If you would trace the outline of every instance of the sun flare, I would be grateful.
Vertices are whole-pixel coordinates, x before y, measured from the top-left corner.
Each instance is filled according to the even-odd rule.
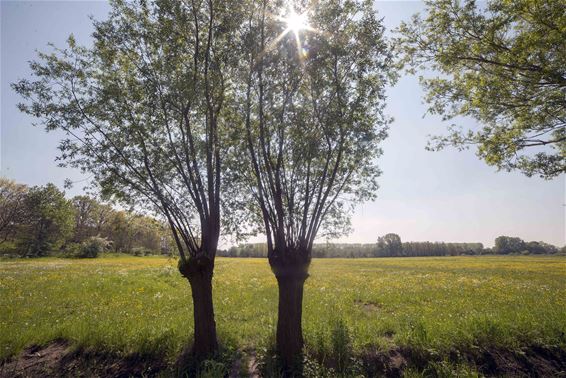
[[[286,35],[291,32],[294,34],[295,39],[297,47],[297,51],[301,60],[306,56],[306,51],[302,44],[301,37],[301,31],[314,31],[314,29],[310,26],[308,16],[306,11],[302,13],[297,12],[294,8],[290,7],[286,16],[279,17],[279,20],[285,24],[285,30],[276,38],[276,42],[283,38]]]
[[[302,30],[306,30],[310,29],[306,13],[300,14],[293,10],[291,10],[289,14],[285,19],[286,24],[289,31],[293,31],[296,35]]]
[[[293,6],[289,6],[286,13],[282,15],[273,15],[272,17],[283,25],[283,30],[270,44],[263,49],[262,54],[266,54],[270,51],[289,34],[292,33],[296,43],[297,52],[300,60],[303,61],[308,54],[308,47],[304,46],[301,40],[301,37],[305,38],[305,32],[310,32],[319,33],[316,29],[311,26],[308,15],[307,10],[303,10],[302,12],[298,12]]]

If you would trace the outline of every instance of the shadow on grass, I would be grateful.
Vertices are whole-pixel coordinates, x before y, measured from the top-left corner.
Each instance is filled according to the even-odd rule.
[[[515,349],[481,346],[442,353],[416,347],[392,347],[387,350],[369,346],[359,351],[353,351],[350,333],[344,323],[339,322],[334,325],[330,340],[308,345],[294,372],[282,372],[271,342],[257,350],[239,350],[223,346],[217,355],[210,359],[198,361],[188,353],[182,353],[176,361],[167,360],[166,354],[153,352],[124,355],[89,348],[77,347],[65,340],[59,339],[42,346],[36,345],[28,347],[18,355],[0,363],[0,377],[75,377],[79,376],[116,377],[286,377],[440,377],[517,376],[542,377],[564,376],[566,369],[566,347],[531,345]]]

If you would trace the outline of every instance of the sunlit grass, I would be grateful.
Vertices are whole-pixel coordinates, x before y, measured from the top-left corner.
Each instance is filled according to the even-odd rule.
[[[566,257],[450,257],[446,258],[315,259],[305,289],[304,328],[307,344],[312,345],[329,338],[332,324],[342,319],[352,334],[355,350],[371,345],[389,348],[396,345],[447,351],[452,348],[487,345],[512,347],[531,344],[566,345]],[[110,257],[88,260],[43,259],[0,261],[0,359],[13,355],[27,345],[63,338],[82,346],[98,348],[119,353],[145,353],[161,355],[173,359],[188,341],[192,332],[192,308],[188,283],[176,271],[176,261],[159,257]],[[233,348],[257,348],[266,344],[272,336],[277,312],[277,286],[266,259],[225,259],[219,258],[216,265],[214,291],[216,319],[221,342]]]

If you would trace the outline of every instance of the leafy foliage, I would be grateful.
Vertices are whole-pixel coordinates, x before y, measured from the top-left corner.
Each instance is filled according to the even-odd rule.
[[[470,145],[478,145],[477,155],[489,164],[505,170],[518,170],[528,176],[537,175],[549,179],[557,176],[566,171],[566,14],[562,0],[535,1],[531,0],[491,0],[481,5],[472,0],[442,0],[427,2],[426,14],[414,16],[411,22],[400,24],[397,44],[409,68],[431,68],[441,75],[421,77],[430,113],[442,115],[444,120],[458,120],[458,116],[471,116],[482,124],[478,129],[465,130],[452,124],[449,135],[433,137],[429,148],[435,150],[450,144],[463,149]]]
[[[284,34],[285,25],[269,16],[285,8],[281,0],[266,3],[247,16],[249,25],[243,48],[247,55],[240,68],[247,81],[240,89],[245,139],[242,144],[248,153],[242,156],[250,167],[244,176],[252,190],[256,213],[266,235],[270,259],[282,261],[286,259],[309,260],[311,249],[316,236],[336,236],[348,230],[350,209],[354,203],[374,198],[379,174],[375,159],[382,153],[379,144],[385,137],[389,119],[384,113],[385,86],[395,80],[391,53],[384,36],[384,29],[370,2],[328,0],[298,11],[307,13],[313,32],[303,31],[297,36],[292,33]]]
[[[94,21],[93,46],[79,47],[71,34],[66,49],[54,48],[51,53],[40,53],[38,60],[31,63],[34,78],[21,80],[11,86],[26,100],[18,106],[22,111],[36,117],[47,130],[62,129],[69,136],[60,143],[61,163],[89,171],[104,195],[162,216],[172,230],[176,245],[183,259],[198,256],[214,259],[220,231],[220,200],[222,159],[228,147],[227,138],[230,117],[224,111],[226,92],[233,79],[233,34],[238,25],[237,9],[225,2],[206,2],[192,3],[163,0],[151,2],[137,0],[132,2],[114,1],[107,21]]]
[[[34,187],[30,188],[25,200],[26,212],[26,221],[23,225],[22,235],[19,241],[21,254],[34,257],[45,256],[49,253],[60,248],[72,232],[74,211],[72,205],[66,200],[62,191],[52,184],[48,184],[43,187]]]
[[[96,258],[110,246],[110,242],[104,238],[96,237],[91,237],[82,242],[80,250],[78,257],[87,258]]]
[[[524,241],[517,237],[500,236],[495,239],[495,243],[494,252],[502,254],[517,253],[526,250],[526,246]]]
[[[24,220],[26,213],[25,199],[27,194],[27,187],[23,185],[2,177],[0,177],[0,243],[5,241],[14,235],[17,230],[18,224]]]
[[[359,258],[382,257],[422,257],[445,256],[480,255],[489,254],[555,254],[560,252],[556,246],[540,241],[534,241],[524,242],[521,238],[501,236],[495,240],[495,249],[485,248],[482,243],[456,243],[434,242],[403,242],[399,245],[395,243],[390,248],[384,241],[380,242],[378,237],[378,243],[317,243],[313,244],[312,256],[316,258]],[[227,250],[218,252],[220,256],[229,257],[259,257],[264,258],[268,257],[267,243],[249,243],[234,246]],[[562,251],[566,250],[563,246]]]
[[[0,252],[10,255],[26,255],[35,257],[51,254],[60,254],[74,256],[80,255],[85,243],[89,244],[92,238],[108,240],[108,245],[114,252],[133,253],[135,248],[144,248],[144,254],[171,254],[174,244],[169,228],[165,223],[150,216],[123,210],[116,210],[109,204],[87,196],[77,196],[69,200],[65,198],[63,193],[52,184],[46,186],[32,188],[4,179],[0,184],[0,216],[3,226],[1,233],[3,240]],[[45,237],[58,242],[32,242],[44,245],[41,253],[27,251],[32,240]],[[63,222],[65,227],[57,226]]]
[[[378,254],[389,256],[403,256],[403,245],[401,239],[399,235],[392,233],[390,233],[385,235],[378,238],[377,244]]]

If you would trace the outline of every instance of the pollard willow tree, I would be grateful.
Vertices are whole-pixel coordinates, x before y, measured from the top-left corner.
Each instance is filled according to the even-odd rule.
[[[385,40],[383,27],[375,12],[371,1],[330,0],[317,2],[313,8],[289,8],[287,3],[276,1],[260,3],[248,17],[246,46],[247,58],[242,60],[242,76],[248,80],[241,92],[245,130],[245,142],[249,171],[241,176],[249,181],[257,213],[267,240],[269,262],[279,286],[279,301],[276,337],[276,351],[285,370],[291,369],[302,354],[302,304],[304,283],[308,276],[313,244],[317,236],[335,236],[348,229],[350,211],[355,203],[375,197],[379,172],[375,159],[382,153],[379,144],[385,137],[389,120],[384,114],[385,86],[395,79],[390,50]]]
[[[107,21],[94,22],[93,44],[90,48],[80,47],[71,36],[67,48],[40,55],[38,61],[31,63],[34,79],[20,81],[12,86],[26,101],[20,105],[22,111],[38,118],[47,130],[63,130],[68,135],[60,145],[62,163],[90,173],[103,192],[127,204],[156,211],[165,219],[171,230],[180,255],[179,270],[190,282],[194,312],[194,341],[191,353],[202,358],[214,353],[218,347],[212,299],[212,276],[221,226],[222,190],[227,187],[223,181],[223,157],[227,150],[229,118],[225,112],[225,100],[233,79],[234,59],[232,41],[238,27],[238,7],[223,1],[188,1],[158,0],[150,4],[142,0],[132,2],[114,1]]]

